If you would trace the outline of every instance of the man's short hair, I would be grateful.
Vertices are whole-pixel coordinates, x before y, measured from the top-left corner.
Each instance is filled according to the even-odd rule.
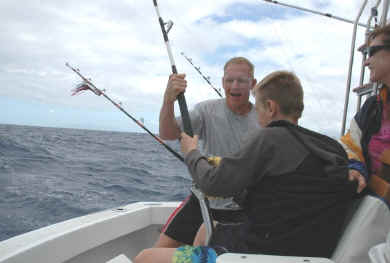
[[[383,35],[383,44],[386,45],[390,45],[390,24],[386,24],[388,25],[378,27],[371,32],[369,36],[369,39],[370,41],[374,39],[380,35]]]
[[[233,57],[226,62],[224,66],[224,71],[226,71],[226,68],[231,64],[246,64],[248,65],[250,69],[250,73],[251,77],[254,77],[254,66],[247,58],[243,57]]]
[[[278,103],[282,114],[287,116],[291,116],[297,119],[301,117],[304,108],[303,97],[303,90],[299,79],[294,73],[287,71],[276,71],[269,74],[255,86],[254,93],[256,99],[256,103],[261,103],[265,105],[266,100],[271,99]]]

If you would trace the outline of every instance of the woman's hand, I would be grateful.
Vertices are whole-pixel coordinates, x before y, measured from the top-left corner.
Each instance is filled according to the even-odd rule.
[[[356,170],[354,169],[350,169],[349,172],[349,180],[352,181],[357,180],[358,182],[358,186],[357,193],[363,192],[362,191],[367,185],[366,180],[363,175]]]
[[[194,135],[194,137],[190,137],[190,136],[183,132],[182,132],[180,137],[179,139],[181,143],[181,151],[186,155],[191,151],[195,149],[197,149],[198,143],[198,135]]]

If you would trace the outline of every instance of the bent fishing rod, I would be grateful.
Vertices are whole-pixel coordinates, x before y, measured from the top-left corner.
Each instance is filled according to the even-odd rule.
[[[194,184],[191,190],[198,200],[200,205],[202,217],[206,227],[206,239],[205,243],[208,244],[211,238],[214,228],[213,220],[209,211],[210,211],[208,199],[205,196]],[[171,48],[169,43],[168,34],[173,25],[173,21],[164,22],[160,15],[157,0],[153,0],[153,2],[159,22],[168,54],[172,69],[172,73],[177,74],[177,70],[172,53]],[[184,93],[180,93],[177,98],[179,103],[181,115],[183,123],[184,132],[193,138],[193,132],[188,110],[185,98]],[[167,29],[164,27],[167,26]]]
[[[121,107],[120,103],[117,103],[110,98],[110,97],[105,94],[105,90],[102,90],[98,88],[92,83],[90,79],[88,79],[81,74],[79,69],[77,69],[73,67],[68,63],[64,64],[73,71],[83,80],[82,83],[78,84],[74,90],[73,91],[72,96],[77,94],[82,91],[88,90],[92,91],[95,95],[100,96],[102,95],[120,110],[127,116],[134,121],[134,122],[148,133],[156,140],[181,161],[184,162],[184,158],[163,141],[162,139],[155,135],[140,122]]]
[[[270,3],[287,7],[297,9],[303,11],[308,12],[319,15],[345,22],[349,23],[354,24],[355,22],[351,20],[336,16],[333,15],[329,13],[325,13],[314,10],[309,9],[280,2],[281,1],[269,0],[262,0],[262,1]],[[358,25],[363,27],[370,28],[370,26],[362,23],[358,23]]]
[[[210,87],[214,89],[214,90],[221,98],[223,97],[218,89],[215,88],[210,81],[210,77],[208,75],[207,77],[200,71],[200,67],[195,66],[193,63],[191,58],[187,57],[184,53],[185,52],[181,52],[181,55],[190,63],[203,78],[210,86]]]

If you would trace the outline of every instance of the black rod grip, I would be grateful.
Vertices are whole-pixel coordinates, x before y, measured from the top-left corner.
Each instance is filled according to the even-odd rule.
[[[184,93],[180,93],[177,98],[178,98],[178,101],[180,109],[182,120],[183,124],[184,132],[190,136],[193,137],[193,131],[189,114],[185,98]]]

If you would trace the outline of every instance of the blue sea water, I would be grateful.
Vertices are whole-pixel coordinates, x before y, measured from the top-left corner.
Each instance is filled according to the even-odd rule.
[[[39,228],[58,222],[90,213],[139,201],[175,201],[183,200],[188,193],[191,182],[186,168],[182,162],[175,157],[149,135],[144,133],[130,133],[41,127],[6,125],[0,124],[0,241]],[[179,146],[177,142],[167,142],[170,146],[179,152]]]

